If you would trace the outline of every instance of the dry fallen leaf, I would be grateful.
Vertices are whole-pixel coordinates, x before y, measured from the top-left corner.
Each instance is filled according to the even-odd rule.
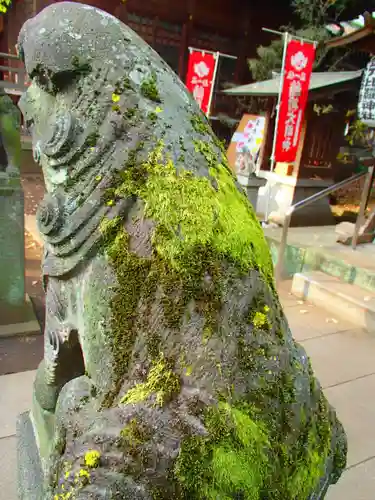
[[[26,343],[31,343],[35,342],[36,338],[34,337],[22,337],[21,336],[20,341]]]
[[[326,321],[327,323],[331,323],[338,324],[338,320],[334,318],[327,318]]]

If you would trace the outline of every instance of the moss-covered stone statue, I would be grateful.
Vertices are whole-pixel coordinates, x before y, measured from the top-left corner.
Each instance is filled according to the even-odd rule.
[[[28,499],[256,500],[321,499],[330,484],[336,482],[346,464],[346,440],[344,431],[315,378],[305,351],[293,341],[275,289],[271,256],[256,217],[228,167],[221,145],[180,80],[150,47],[120,21],[97,9],[76,3],[57,2],[23,25],[18,44],[32,83],[20,105],[33,134],[35,155],[43,168],[48,192],[39,210],[38,223],[46,244],[43,270],[46,293],[45,355],[36,377],[31,421],[38,451],[27,445],[25,417],[19,432],[22,471],[40,459],[43,476],[43,492],[32,493],[26,480],[20,486],[21,498]]]
[[[21,140],[20,135],[21,117],[20,112],[14,104],[9,96],[0,87],[0,173],[5,173],[12,176],[19,175],[20,171],[21,155]]]

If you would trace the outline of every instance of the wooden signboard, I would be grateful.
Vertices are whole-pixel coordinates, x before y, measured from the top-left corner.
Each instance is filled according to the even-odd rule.
[[[363,76],[359,95],[358,108],[358,115],[360,119],[363,123],[369,127],[374,128],[375,126],[375,57],[373,57],[368,64],[365,71]]]
[[[266,117],[261,115],[244,114],[233,136],[227,152],[228,163],[236,175],[240,175],[248,178],[255,170],[261,158],[261,154],[264,143],[266,124]]]

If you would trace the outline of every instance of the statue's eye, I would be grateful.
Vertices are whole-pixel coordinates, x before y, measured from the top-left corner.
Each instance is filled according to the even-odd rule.
[[[48,91],[50,86],[50,81],[48,76],[44,73],[39,73],[35,78],[36,82],[38,85],[39,86],[45,90]]]

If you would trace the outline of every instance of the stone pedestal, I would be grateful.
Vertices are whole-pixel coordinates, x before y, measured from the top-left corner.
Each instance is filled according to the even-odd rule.
[[[20,415],[17,422],[17,445],[18,477],[18,500],[41,500],[43,497],[43,476],[39,453],[29,412]]]
[[[40,328],[35,316],[31,302],[25,294],[25,265],[24,224],[24,196],[19,176],[14,176],[0,172],[0,338],[23,334],[40,333]]]
[[[0,303],[4,303],[13,306],[19,306],[24,303],[25,295],[24,265],[25,261],[24,254],[24,195],[19,177],[13,177],[4,173],[0,173],[0,277]]]
[[[260,173],[267,181],[265,188],[260,188],[257,207],[257,213],[265,214],[267,206],[267,198],[269,193],[268,221],[283,225],[286,211],[293,205],[323,190],[332,185],[331,181],[308,179],[300,179],[290,176],[283,176],[275,173],[265,172]],[[327,196],[310,205],[295,212],[292,218],[290,227],[321,226],[334,225],[335,221],[329,203],[329,197]]]
[[[244,188],[247,194],[247,196],[255,211],[256,211],[257,207],[259,193],[259,189],[265,185],[267,181],[265,179],[253,176],[250,177],[238,175],[237,177],[238,181]]]

